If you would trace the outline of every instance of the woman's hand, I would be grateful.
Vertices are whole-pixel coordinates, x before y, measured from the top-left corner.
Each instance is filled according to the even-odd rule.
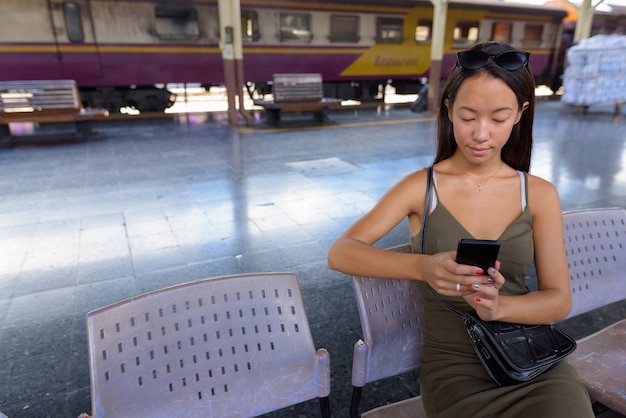
[[[458,264],[455,260],[456,255],[455,251],[439,253],[429,256],[420,263],[420,274],[429,285],[439,294],[449,296],[463,296],[469,304],[473,306],[477,304],[475,298],[490,298],[497,297],[497,291],[504,283],[504,279],[498,271],[491,277],[479,267]],[[495,264],[499,268],[499,261]],[[489,293],[483,296],[484,291]],[[494,285],[496,290],[494,296]]]
[[[495,268],[490,268],[485,276],[486,280],[486,284],[475,284],[471,286],[472,291],[463,295],[466,302],[475,309],[476,313],[482,320],[489,321],[494,320],[498,318],[499,297],[499,289],[505,284],[505,279],[499,271],[501,263],[497,260]]]

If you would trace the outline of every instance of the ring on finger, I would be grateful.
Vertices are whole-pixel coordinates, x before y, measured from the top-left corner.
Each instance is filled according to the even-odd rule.
[[[457,283],[456,286],[456,291],[458,294],[461,290],[461,286],[460,283]]]

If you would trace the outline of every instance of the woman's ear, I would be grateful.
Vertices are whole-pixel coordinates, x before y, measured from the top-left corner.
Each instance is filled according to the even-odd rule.
[[[516,122],[514,123],[516,124],[520,121],[523,113],[529,106],[530,105],[529,101],[525,101],[524,103],[523,101],[521,108],[518,113]]]
[[[446,106],[448,115],[448,119],[452,122],[452,109],[448,98],[447,98],[445,99],[444,100],[444,105]]]

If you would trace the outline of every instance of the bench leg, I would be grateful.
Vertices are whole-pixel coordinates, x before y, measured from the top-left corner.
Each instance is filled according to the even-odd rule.
[[[281,113],[281,109],[266,109],[266,115],[267,123],[272,126],[277,126],[280,122]]]
[[[316,110],[313,112],[314,116],[314,119],[319,122],[324,122],[327,118],[327,108],[322,108],[324,109]]]
[[[0,124],[0,147],[7,147],[11,145],[11,134],[10,129],[8,124]]]
[[[93,129],[93,121],[89,120],[84,120],[76,122],[76,128],[77,136],[81,139],[97,139],[97,133]]]

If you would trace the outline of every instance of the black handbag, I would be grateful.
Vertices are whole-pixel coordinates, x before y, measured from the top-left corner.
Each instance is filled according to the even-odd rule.
[[[496,321],[483,321],[475,315],[459,311],[444,302],[432,288],[428,286],[433,295],[449,310],[463,318],[465,329],[472,345],[479,359],[492,379],[500,386],[510,385],[529,381],[556,366],[562,359],[575,350],[576,346],[576,341],[552,324],[540,325],[531,325],[511,323]],[[432,181],[432,167],[429,167],[425,207],[421,235],[421,252],[424,253],[424,237],[427,219],[430,208]]]
[[[511,385],[528,381],[555,367],[562,359],[575,350],[576,346],[575,340],[553,325],[531,325],[511,323],[496,321],[484,321],[474,315],[458,312],[463,317],[465,328],[476,353],[486,370],[493,380],[501,386]]]

